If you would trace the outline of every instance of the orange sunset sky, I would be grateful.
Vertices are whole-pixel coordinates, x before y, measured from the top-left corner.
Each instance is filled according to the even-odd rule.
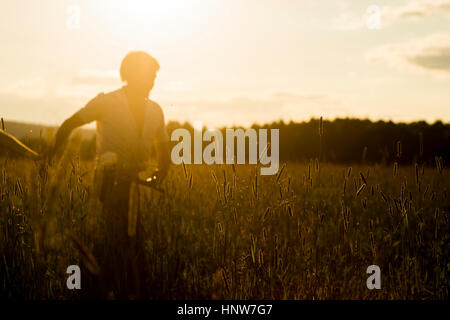
[[[165,1],[141,0],[88,0],[44,0],[40,1],[2,0],[0,6],[0,30],[2,42],[0,65],[0,116],[6,119],[57,125],[76,111],[99,92],[108,92],[120,87],[119,68],[121,60],[130,50],[145,50],[159,60],[161,68],[150,97],[161,105],[166,115],[166,121],[199,121],[209,127],[263,123],[281,119],[299,121],[321,116],[327,119],[346,116],[401,121],[426,120],[430,122],[438,120],[450,122],[450,0],[369,0],[348,1],[342,0],[226,0],[169,0]],[[379,10],[379,29],[367,26],[374,13],[367,9],[374,4]]]

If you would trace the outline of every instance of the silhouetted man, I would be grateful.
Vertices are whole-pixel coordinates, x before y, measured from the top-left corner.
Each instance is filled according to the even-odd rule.
[[[135,235],[129,231],[129,222],[132,217],[129,213],[130,191],[137,178],[139,172],[144,169],[153,143],[157,151],[159,170],[155,174],[157,183],[163,180],[167,173],[169,165],[168,137],[165,128],[163,112],[158,104],[148,98],[156,77],[159,67],[158,61],[145,52],[131,52],[123,59],[120,70],[121,79],[127,84],[121,88],[108,93],[101,93],[62,124],[57,133],[53,153],[60,149],[74,128],[93,121],[97,121],[97,133],[95,187],[103,204],[103,212],[106,223],[105,248],[107,256],[102,265],[103,278],[114,291],[109,293],[117,297],[121,297],[139,294],[139,275],[144,267],[144,245],[143,228],[138,215]]]

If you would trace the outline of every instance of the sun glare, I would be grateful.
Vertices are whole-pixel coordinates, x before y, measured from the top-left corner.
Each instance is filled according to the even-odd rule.
[[[167,20],[171,18],[176,18],[176,13],[185,13],[197,3],[197,1],[169,0],[164,1],[158,0],[133,0],[129,1],[117,0],[109,0],[102,6],[108,6],[117,9],[118,14],[134,18],[141,16],[146,16],[156,20]]]
[[[97,0],[89,2],[89,6],[93,6],[100,17],[106,18],[108,24],[112,23],[113,26],[127,27],[131,28],[137,25],[144,27],[157,27],[158,33],[174,26],[181,26],[185,27],[194,24],[203,19],[211,15],[217,7],[218,1],[182,0],[131,0],[127,1],[119,0]]]

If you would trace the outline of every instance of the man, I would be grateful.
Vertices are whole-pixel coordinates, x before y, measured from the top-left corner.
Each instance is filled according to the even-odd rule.
[[[121,79],[127,84],[121,88],[106,94],[101,93],[62,124],[57,133],[53,153],[57,152],[67,139],[74,128],[93,121],[97,121],[97,133],[95,187],[103,204],[103,214],[106,222],[105,249],[107,255],[102,264],[105,283],[113,287],[112,296],[139,295],[139,275],[145,263],[143,255],[144,239],[143,228],[138,215],[135,234],[129,224],[133,215],[129,213],[130,195],[130,190],[134,190],[138,173],[144,169],[153,143],[157,153],[159,170],[152,175],[154,183],[159,184],[167,174],[170,162],[169,157],[168,138],[165,128],[163,111],[157,103],[147,98],[153,86],[159,67],[158,61],[145,52],[135,51],[125,55],[120,68]]]

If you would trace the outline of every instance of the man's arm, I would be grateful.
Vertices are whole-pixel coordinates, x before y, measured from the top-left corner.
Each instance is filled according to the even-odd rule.
[[[70,135],[73,130],[78,127],[83,125],[84,121],[76,114],[65,120],[58,130],[56,134],[55,143],[51,151],[51,156],[52,156],[57,152],[58,152],[61,147],[66,141]]]
[[[65,120],[57,132],[54,145],[51,149],[49,153],[50,158],[55,155],[66,141],[70,135],[73,130],[78,127],[93,121],[101,119],[103,111],[104,105],[104,93],[99,93],[96,97],[92,99],[81,109],[69,118]]]

